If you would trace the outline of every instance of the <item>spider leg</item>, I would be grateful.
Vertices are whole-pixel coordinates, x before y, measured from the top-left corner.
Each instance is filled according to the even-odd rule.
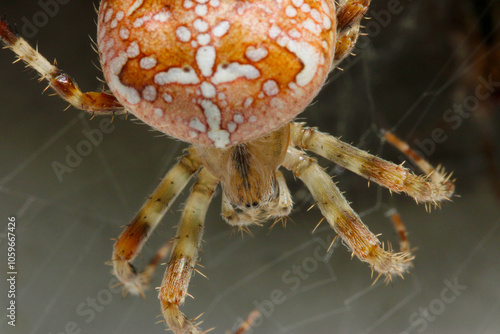
[[[316,163],[315,159],[310,158],[303,152],[292,147],[289,147],[283,166],[291,171],[305,183],[318,205],[323,215],[332,227],[350,249],[361,261],[366,262],[375,270],[381,274],[386,274],[389,281],[393,274],[400,275],[407,270],[413,257],[411,253],[407,252],[394,253],[384,250],[376,236],[364,225],[359,217],[352,209],[340,191],[333,182],[328,174]]]
[[[49,82],[49,86],[59,95],[65,100],[75,107],[93,114],[119,114],[125,112],[125,108],[117,100],[113,94],[104,92],[92,92],[84,93],[80,91],[75,81],[62,71],[56,66],[52,64],[36,50],[30,46],[28,42],[14,32],[4,20],[0,19],[0,40],[17,55],[18,60],[22,60],[26,63],[28,67],[31,67],[39,73],[41,81],[45,79]]]
[[[403,252],[411,252],[410,245],[410,243],[408,239],[408,233],[399,213],[394,209],[391,209],[385,214],[390,217],[395,229],[399,236],[400,240],[400,250]]]
[[[337,66],[340,62],[348,56],[354,48],[357,40],[360,34],[360,22],[368,10],[370,0],[354,0],[350,1],[344,1],[337,10],[337,38],[333,66]]]
[[[199,173],[197,182],[195,184],[185,206],[178,229],[174,244],[174,248],[159,292],[159,297],[161,301],[162,311],[167,324],[174,333],[178,334],[191,333],[189,334],[201,333],[201,330],[179,310],[179,306],[183,304],[186,296],[189,283],[192,273],[197,261],[199,248],[201,243],[205,217],[207,210],[219,180],[203,167]]]
[[[279,171],[276,172],[276,177],[278,185],[279,191],[278,201],[276,206],[270,212],[271,215],[277,217],[284,217],[288,216],[291,212],[293,205],[292,197],[286,183],[286,180],[283,174]]]
[[[436,169],[428,162],[424,159],[416,152],[405,142],[400,139],[387,130],[384,134],[385,139],[396,148],[401,152],[407,156],[416,166],[426,174],[431,182],[435,184],[443,184],[449,187],[454,190],[453,182],[448,181],[449,177],[444,173],[444,169],[439,165]],[[451,192],[450,196],[453,194]]]
[[[172,203],[188,182],[194,173],[199,169],[200,165],[194,155],[194,149],[191,148],[189,153],[181,158],[177,164],[171,169],[167,173],[161,182],[153,193],[120,236],[114,246],[112,258],[114,273],[124,286],[125,291],[129,291],[133,294],[143,294],[143,290],[147,288],[156,263],[161,260],[153,261],[143,272],[138,273],[132,264],[132,262],[139,253],[151,234],[157,226]],[[166,256],[166,251],[160,251],[160,255]]]
[[[417,166],[427,175],[423,176],[416,175],[407,169],[403,167],[379,158],[344,142],[332,136],[320,132],[313,128],[304,127],[301,123],[292,123],[291,129],[292,145],[314,152],[349,170],[397,193],[403,192],[414,198],[418,202],[431,202],[435,204],[443,200],[450,200],[454,190],[454,183],[441,167],[435,169],[426,161],[409,148],[407,144],[388,133],[386,136],[390,135],[388,140],[417,164]]]
[[[247,331],[251,329],[254,324],[259,316],[261,316],[261,313],[257,310],[253,310],[248,316],[246,320],[241,324],[240,328],[239,328],[233,333],[236,334],[243,334]]]

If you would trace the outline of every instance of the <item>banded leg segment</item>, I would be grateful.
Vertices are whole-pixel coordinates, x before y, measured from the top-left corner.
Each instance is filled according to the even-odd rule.
[[[453,181],[450,181],[451,173],[450,175],[446,175],[443,168],[439,165],[436,169],[428,162],[418,154],[405,142],[400,139],[387,130],[384,134],[384,138],[392,145],[405,155],[421,170],[426,174],[431,183],[436,184],[441,184],[446,190],[451,191],[450,196],[452,195],[454,188]]]
[[[199,248],[201,243],[205,217],[209,205],[219,180],[203,167],[198,176],[198,180],[195,184],[185,206],[178,229],[171,257],[160,289],[159,296],[161,302],[163,314],[167,324],[175,334],[183,334],[188,333],[192,334],[201,333],[201,330],[178,309],[184,302],[192,273],[197,261]]]
[[[291,171],[305,183],[319,207],[324,217],[326,218],[330,225],[343,240],[352,251],[361,261],[366,262],[375,270],[381,274],[387,275],[387,279],[391,279],[392,274],[396,274],[400,275],[407,270],[413,257],[410,252],[393,253],[385,250],[380,246],[380,242],[374,234],[364,225],[359,217],[352,209],[340,191],[333,182],[328,174],[317,164],[315,160],[309,157],[304,153],[294,148],[290,147],[284,162],[283,166]]]
[[[313,128],[308,128],[299,123],[292,123],[291,130],[292,144],[303,149],[309,150],[367,179],[398,193],[403,192],[414,198],[418,202],[431,202],[435,204],[440,201],[450,199],[454,191],[454,185],[449,175],[445,174],[442,168],[435,169],[422,158],[415,162],[427,175],[419,176],[401,166],[379,158],[339,140],[332,136],[320,132]],[[397,143],[396,147],[406,154],[412,152],[404,142],[394,139],[393,144]],[[409,155],[410,158],[415,159],[415,155]]]
[[[360,22],[368,10],[370,0],[348,0],[341,4],[337,10],[337,38],[334,61],[333,65],[336,66],[351,53],[360,34]]]
[[[113,94],[104,92],[92,92],[84,93],[80,91],[74,80],[51,63],[36,50],[31,47],[24,39],[15,34],[5,21],[0,18],[0,38],[6,46],[9,48],[17,55],[18,59],[24,61],[28,67],[31,67],[38,72],[42,80],[46,79],[53,90],[65,100],[75,107],[93,114],[120,114],[126,111],[124,107],[118,101]]]
[[[410,247],[410,243],[408,239],[408,234],[405,226],[399,214],[395,209],[390,209],[386,214],[388,217],[389,215],[392,222],[396,232],[398,233],[400,240],[400,250],[404,252],[411,252]]]
[[[138,273],[131,263],[140,252],[143,246],[159,223],[173,202],[189,181],[193,174],[200,168],[200,164],[195,155],[194,150],[192,147],[188,154],[182,157],[179,161],[166,175],[153,193],[120,236],[115,244],[112,257],[113,263],[114,273],[124,286],[125,291],[129,291],[133,294],[143,294],[143,290],[148,287],[150,278],[153,272],[154,266],[149,266],[143,273]]]

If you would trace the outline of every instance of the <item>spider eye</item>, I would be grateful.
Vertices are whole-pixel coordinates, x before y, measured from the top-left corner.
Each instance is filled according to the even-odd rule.
[[[245,206],[247,209],[253,208],[257,208],[259,205],[260,204],[256,201],[255,201],[251,203],[246,203]]]

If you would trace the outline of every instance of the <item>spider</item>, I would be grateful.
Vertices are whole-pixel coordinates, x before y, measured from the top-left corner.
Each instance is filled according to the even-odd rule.
[[[168,246],[162,248],[143,271],[136,270],[132,263],[173,202],[192,178],[196,178],[183,212],[159,294],[162,312],[167,326],[175,333],[202,333],[195,319],[189,319],[179,310],[188,295],[189,282],[197,263],[207,209],[218,185],[222,188],[222,217],[232,226],[246,228],[270,219],[289,216],[292,208],[292,199],[280,167],[289,170],[306,185],[329,224],[358,258],[388,280],[407,271],[412,259],[403,225],[396,224],[404,246],[400,252],[385,249],[375,235],[363,224],[329,176],[306,151],[310,151],[331,161],[396,193],[406,193],[417,201],[438,205],[440,201],[450,199],[454,191],[454,183],[441,167],[434,168],[391,133],[385,133],[385,138],[410,158],[425,174],[418,176],[405,168],[372,155],[331,136],[291,120],[309,105],[324,83],[328,75],[352,50],[360,33],[360,22],[368,10],[370,0],[350,0],[336,3],[332,0],[102,0],[98,13],[98,49],[104,76],[111,91],[82,93],[69,76],[48,61],[5,23],[0,20],[0,38],[17,56],[37,71],[55,92],[75,107],[96,115],[115,115],[129,112],[159,131],[191,144],[115,242],[112,255],[113,271],[127,292],[143,296],[157,263],[168,253]],[[244,332],[248,324],[237,331]]]

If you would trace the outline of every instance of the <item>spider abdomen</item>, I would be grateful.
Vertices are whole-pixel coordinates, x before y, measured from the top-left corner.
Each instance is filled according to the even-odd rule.
[[[98,40],[104,74],[111,89],[121,103],[140,119],[162,132],[192,143],[223,148],[259,137],[284,125],[304,109],[320,89],[330,69],[335,43],[335,9],[333,1],[283,0],[238,1],[234,0],[185,0],[163,1],[143,0],[101,1]]]

